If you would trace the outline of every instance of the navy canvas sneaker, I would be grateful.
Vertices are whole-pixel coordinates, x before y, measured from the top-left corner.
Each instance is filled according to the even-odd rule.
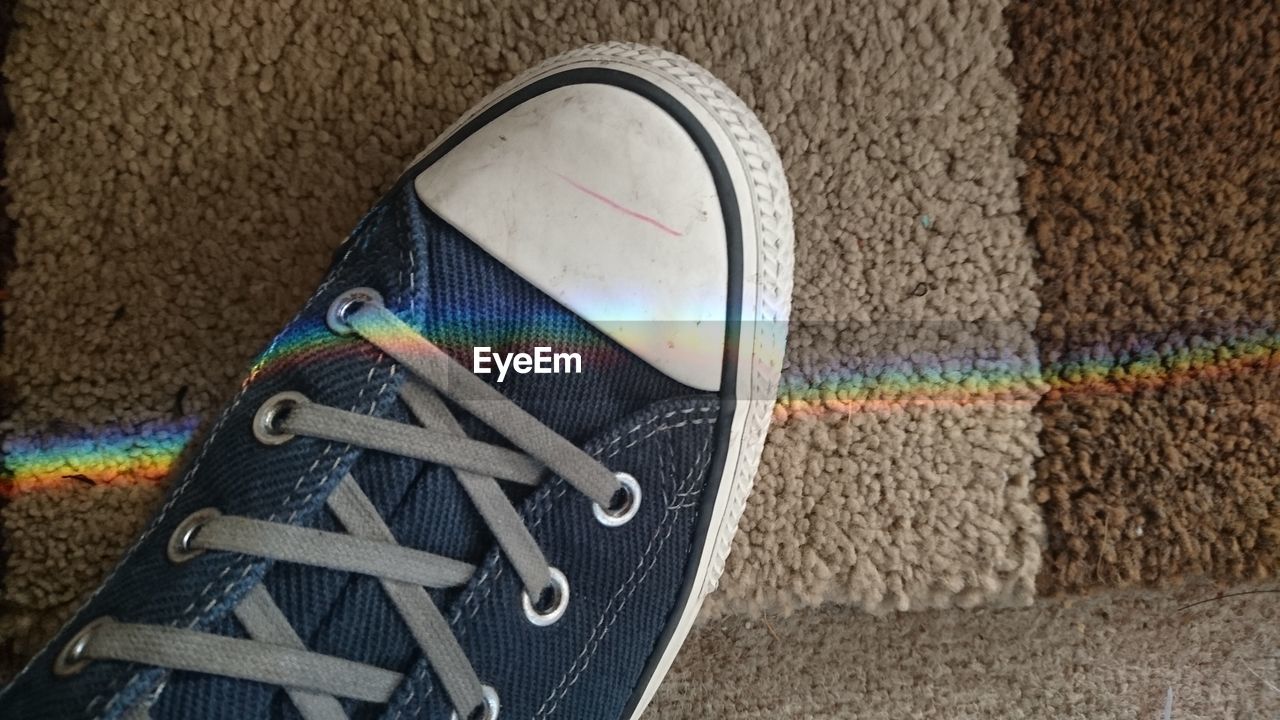
[[[675,54],[610,43],[554,58],[498,90],[430,146],[344,242],[323,285],[254,363],[238,394],[185,464],[160,511],[106,583],[0,697],[0,717],[25,719],[356,718],[635,718],[642,713],[718,578],[750,486],[774,403],[791,289],[792,215],[779,159],[761,125],[741,101],[703,69]]]

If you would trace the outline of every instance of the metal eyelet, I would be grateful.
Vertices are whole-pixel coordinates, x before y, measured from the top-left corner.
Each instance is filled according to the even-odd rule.
[[[221,512],[215,508],[203,508],[192,513],[179,524],[171,535],[167,547],[167,556],[173,563],[184,563],[204,553],[205,549],[192,547],[191,542],[202,527],[212,520],[221,516]]]
[[[641,501],[641,489],[637,480],[630,474],[623,472],[618,472],[614,474],[620,484],[622,491],[625,495],[624,499],[614,507],[605,508],[597,503],[593,503],[593,511],[596,518],[601,524],[610,527],[618,527],[624,525],[632,519],[638,511]]]
[[[542,627],[549,626],[561,619],[567,609],[570,593],[568,580],[564,574],[558,569],[551,567],[550,572],[551,583],[545,592],[550,591],[553,597],[547,608],[537,608],[526,590],[522,592],[522,605],[527,619],[531,624]]]
[[[372,303],[380,306],[384,305],[383,298],[378,291],[365,287],[360,287],[348,290],[339,295],[331,304],[326,315],[326,322],[331,331],[338,335],[347,335],[355,332],[348,322],[348,318],[360,305]]]
[[[498,695],[495,689],[487,685],[482,685],[483,701],[483,705],[479,706],[476,710],[483,710],[483,714],[477,715],[474,710],[465,720],[497,720],[501,706]],[[461,720],[456,710],[451,714],[451,720]]]
[[[94,632],[103,625],[113,622],[112,618],[104,616],[96,619],[87,624],[68,641],[55,658],[52,669],[54,675],[61,677],[68,677],[81,671],[93,661],[85,655]]]
[[[262,443],[268,445],[280,445],[294,438],[294,434],[281,431],[278,426],[281,418],[289,409],[299,404],[308,403],[310,399],[298,392],[286,391],[274,395],[261,405],[253,418],[253,431],[256,438]]]

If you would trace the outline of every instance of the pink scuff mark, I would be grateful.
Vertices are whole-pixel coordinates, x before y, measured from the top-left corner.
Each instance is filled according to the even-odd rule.
[[[618,203],[610,198],[591,189],[562,174],[557,172],[557,176],[576,189],[596,199],[614,209],[627,215],[647,223],[673,237],[683,237],[682,233],[666,225],[654,218],[626,207]]]

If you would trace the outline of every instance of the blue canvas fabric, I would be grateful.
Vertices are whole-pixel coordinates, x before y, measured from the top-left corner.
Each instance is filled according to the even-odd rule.
[[[715,448],[715,425],[720,404],[714,397],[687,397],[657,404],[630,418],[587,445],[588,451],[612,469],[629,472],[639,480],[646,493],[639,514],[621,528],[606,527],[593,520],[591,502],[558,478],[539,490],[524,509],[528,524],[553,565],[561,569],[571,582],[571,602],[565,618],[551,627],[537,627],[527,622],[520,607],[522,585],[502,556],[492,552],[470,587],[452,606],[451,622],[481,679],[499,691],[504,717],[544,720],[548,718],[600,719],[620,717],[651,651],[675,605],[700,516],[708,470]],[[448,701],[421,660],[391,703],[388,718],[449,717]]]
[[[402,544],[479,564],[482,569],[467,589],[434,592],[483,680],[500,689],[506,717],[613,717],[620,711],[675,603],[688,561],[716,434],[717,397],[675,383],[612,342],[511,272],[420,205],[410,184],[401,184],[374,207],[335,256],[335,266],[311,300],[256,362],[240,393],[210,430],[205,444],[177,477],[157,518],[95,597],[0,696],[0,716],[20,718],[120,717],[141,700],[151,701],[152,718],[294,718],[298,712],[277,686],[98,660],[70,679],[51,675],[53,657],[78,629],[103,614],[127,622],[164,624],[245,637],[230,611],[249,589],[262,582],[309,649],[411,674],[389,707],[344,703],[354,717],[449,717],[450,710],[397,613],[372,578],[211,551],[180,566],[167,561],[165,546],[176,525],[196,509],[339,530],[323,501],[347,471],[355,477]],[[410,414],[396,395],[406,373],[362,339],[329,334],[324,315],[336,295],[362,285],[378,289],[389,309],[470,367],[470,347],[481,344],[514,349],[587,343],[582,375],[510,375],[495,387],[556,431],[599,456],[608,467],[634,473],[647,494],[638,517],[621,529],[595,523],[589,501],[552,477],[537,491],[511,494],[549,559],[570,577],[572,598],[567,616],[550,629],[531,626],[520,610],[520,586],[449,469],[302,436],[280,446],[262,446],[251,433],[251,419],[263,400],[289,389],[330,406],[410,422]],[[493,443],[503,440],[469,418],[458,415],[470,435]]]

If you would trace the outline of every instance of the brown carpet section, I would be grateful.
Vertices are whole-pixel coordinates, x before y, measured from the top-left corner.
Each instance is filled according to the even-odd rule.
[[[13,127],[13,115],[9,105],[7,92],[0,92],[0,349],[4,348],[4,310],[10,298],[7,282],[8,276],[14,265],[15,227],[6,210],[9,204],[9,197],[6,166],[2,161],[7,155],[8,139]],[[13,26],[12,4],[3,1],[0,5],[0,58],[5,58]],[[12,379],[0,373],[0,419],[6,418],[12,410]],[[0,90],[7,90],[7,78],[0,73]],[[3,543],[3,534],[0,528],[0,543]]]
[[[728,618],[696,629],[645,717],[663,720],[899,720],[1083,719],[1096,720],[1200,719],[1272,720],[1280,714],[1280,588],[1273,583],[1253,588],[1253,594],[1212,600],[1222,593],[1204,585],[1169,591],[1104,592],[1083,601],[1049,600],[1029,609],[962,612],[931,611],[878,618],[837,607],[803,611],[785,619],[755,620]]]
[[[89,488],[70,486],[64,489],[23,496],[24,510],[18,522],[6,522],[6,543],[13,559],[6,570],[4,603],[0,611],[0,677],[8,678],[52,636],[89,591],[99,585],[114,564],[142,530],[150,510],[158,506],[163,493],[159,487],[142,485],[133,487],[105,486]],[[44,612],[30,612],[30,608],[42,608]]]
[[[1019,152],[1027,162],[1023,204],[1040,257],[1042,311],[1037,332],[1052,391],[1040,405],[1045,455],[1036,465],[1036,492],[1049,529],[1049,547],[1038,585],[1045,592],[1076,591],[1095,586],[1166,582],[1188,573],[1230,580],[1268,576],[1280,565],[1280,360],[1276,343],[1280,322],[1280,140],[1280,6],[1268,1],[1220,2],[1145,0],[1127,3],[1040,0],[1018,3],[1008,11],[1016,60],[1010,70],[1024,100]]]

